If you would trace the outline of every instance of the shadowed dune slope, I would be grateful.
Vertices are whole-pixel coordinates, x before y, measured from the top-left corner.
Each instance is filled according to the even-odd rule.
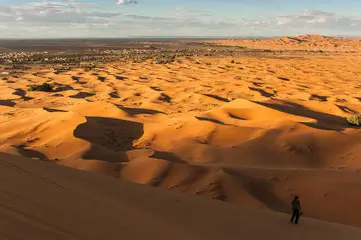
[[[42,162],[0,154],[0,239],[37,239],[85,239],[89,240],[108,239],[173,239],[177,240],[192,239],[261,239],[265,238],[271,240],[282,239],[286,236],[295,240],[308,239],[345,239],[352,240],[361,238],[360,229],[308,219],[304,219],[301,225],[297,226],[289,224],[286,215],[242,208],[219,202],[196,198],[117,180],[99,175],[87,173]]]

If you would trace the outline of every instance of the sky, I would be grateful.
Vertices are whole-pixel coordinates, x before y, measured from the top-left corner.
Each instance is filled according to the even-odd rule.
[[[361,0],[49,0],[0,0],[0,38],[116,38],[139,37],[230,37],[255,36],[259,37],[280,36],[291,36],[303,34],[317,34],[333,36],[361,36]]]

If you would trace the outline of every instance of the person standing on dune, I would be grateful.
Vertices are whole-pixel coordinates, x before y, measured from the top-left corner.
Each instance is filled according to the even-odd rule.
[[[300,203],[299,196],[295,196],[291,203],[292,209],[292,214],[291,223],[298,224],[299,220],[300,217],[302,213],[301,211],[301,207]]]

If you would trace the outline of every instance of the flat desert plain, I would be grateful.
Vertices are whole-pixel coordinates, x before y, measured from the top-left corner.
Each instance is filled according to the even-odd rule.
[[[101,239],[85,235],[91,230],[85,227],[95,216],[100,227],[99,234],[117,227],[121,236],[122,213],[117,207],[126,209],[129,203],[136,211],[125,214],[124,219],[133,219],[124,225],[126,229],[152,223],[144,233],[155,233],[163,223],[167,223],[164,234],[170,236],[188,228],[191,235],[178,239],[223,239],[215,226],[223,226],[220,218],[225,219],[231,232],[240,238],[242,230],[262,234],[261,229],[273,222],[263,233],[274,232],[271,239],[284,231],[288,234],[288,217],[282,213],[290,213],[290,202],[294,195],[300,195],[304,217],[353,226],[361,227],[361,128],[349,125],[345,118],[361,113],[361,41],[352,40],[347,48],[314,47],[324,52],[315,54],[303,51],[277,53],[268,56],[208,57],[183,57],[170,64],[153,64],[150,60],[141,63],[125,62],[113,62],[92,69],[76,68],[58,73],[52,69],[28,69],[21,74],[0,77],[0,150],[5,178],[1,182],[2,189],[1,211],[18,211],[19,215],[12,215],[15,221],[33,222],[31,226],[63,234],[72,226],[59,226],[55,216],[34,216],[24,210],[42,209],[41,204],[56,208],[68,204],[80,213],[79,220],[84,228],[79,235],[70,235],[75,239]],[[357,229],[305,219],[305,226],[291,239],[320,239],[327,231],[335,239],[355,233],[347,239],[356,239]],[[57,91],[51,92],[28,91],[30,85],[48,82]],[[124,180],[184,193],[183,195],[131,184]],[[78,210],[79,196],[99,204],[86,203]],[[34,198],[33,194],[38,194],[40,202],[25,202],[26,196]],[[233,203],[226,204],[185,195],[199,196]],[[13,206],[9,199],[22,199],[19,206]],[[55,166],[59,165],[87,171],[93,174]],[[59,220],[70,216],[59,210]],[[211,42],[219,44],[230,44],[228,40]],[[102,221],[109,212],[109,225]],[[136,231],[137,237],[127,239],[140,239],[142,232]],[[264,40],[264,46],[278,41]],[[147,207],[147,216],[139,212]],[[145,220],[136,224],[136,217]],[[176,196],[183,200],[177,205]],[[120,179],[100,176],[98,173]],[[249,227],[259,223],[259,228]]]

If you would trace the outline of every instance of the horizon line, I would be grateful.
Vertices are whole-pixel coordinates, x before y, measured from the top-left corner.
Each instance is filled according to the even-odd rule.
[[[288,37],[302,36],[309,35],[317,35],[326,37],[345,38],[361,38],[361,35],[333,35],[313,34],[301,34],[297,35],[285,35],[263,36],[262,35],[256,36],[139,36],[117,37],[47,37],[49,38],[44,37],[24,38],[12,37],[4,38],[0,38],[0,42],[2,40],[70,40],[97,39],[203,39],[230,39],[228,38],[235,39],[258,39],[256,38],[263,39],[277,38]]]

